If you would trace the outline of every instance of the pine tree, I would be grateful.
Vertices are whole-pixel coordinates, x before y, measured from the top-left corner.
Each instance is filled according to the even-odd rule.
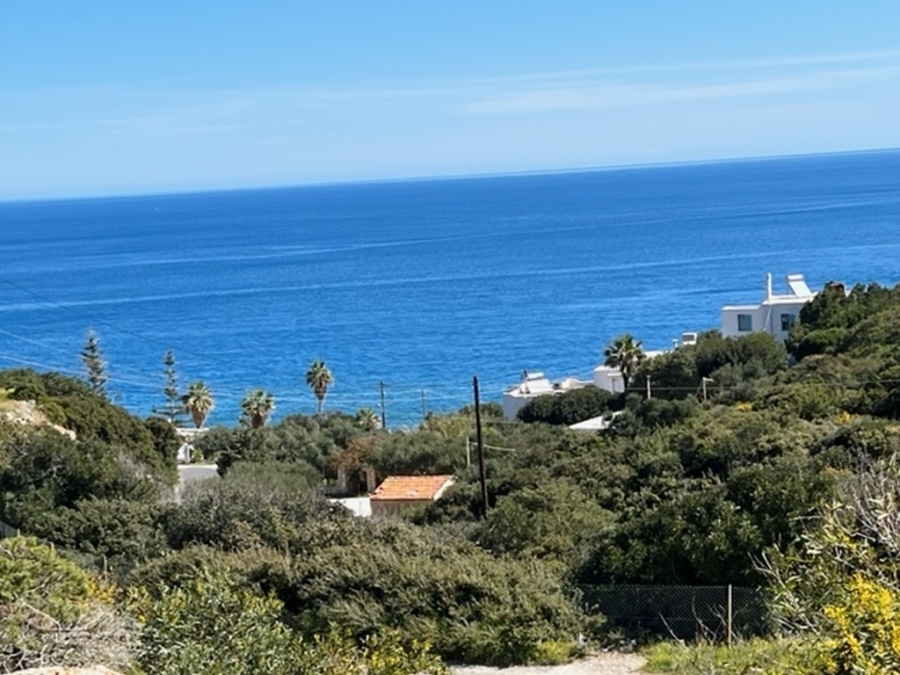
[[[106,373],[106,362],[104,361],[99,339],[93,331],[90,331],[87,341],[80,355],[86,369],[87,373],[86,379],[92,391],[105,398],[107,397],[105,386],[109,378]]]
[[[178,428],[183,426],[186,411],[182,401],[182,397],[179,392],[175,367],[176,362],[173,352],[170,350],[166,352],[164,359],[164,372],[166,383],[163,391],[166,401],[164,406],[154,410],[154,413],[162,417]]]

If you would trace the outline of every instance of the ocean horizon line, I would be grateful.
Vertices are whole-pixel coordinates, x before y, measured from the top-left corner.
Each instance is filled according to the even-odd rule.
[[[244,186],[149,190],[145,192],[131,191],[83,194],[66,194],[57,196],[0,198],[0,206],[13,205],[29,205],[45,203],[107,201],[153,198],[200,196],[287,191],[311,189],[449,182],[527,177],[555,176],[634,171],[642,170],[759,163],[833,157],[900,153],[900,146],[892,147],[871,148],[732,157],[629,163],[553,169],[541,169],[476,173],[442,174],[335,180]]]

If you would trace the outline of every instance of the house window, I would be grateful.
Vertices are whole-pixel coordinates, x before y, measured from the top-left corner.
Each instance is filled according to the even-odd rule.
[[[785,332],[789,331],[796,321],[796,314],[781,314],[781,331]]]
[[[752,323],[752,315],[746,314],[737,314],[738,332],[750,332],[753,330]]]

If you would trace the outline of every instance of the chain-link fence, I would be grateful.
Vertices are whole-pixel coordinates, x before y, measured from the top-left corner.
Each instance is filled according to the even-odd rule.
[[[581,586],[583,604],[589,613],[600,614],[606,617],[609,626],[617,628],[630,637],[662,636],[690,640],[700,637],[713,640],[728,640],[733,636],[745,637],[765,634],[771,629],[765,596],[762,590],[753,588],[721,586],[618,585],[614,586]]]
[[[14,537],[19,535],[18,529],[14,528],[6,523],[0,520],[0,539],[10,537]]]

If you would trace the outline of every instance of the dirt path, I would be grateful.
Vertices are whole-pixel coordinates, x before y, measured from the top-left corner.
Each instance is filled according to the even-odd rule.
[[[455,667],[451,669],[454,675],[632,675],[638,673],[646,660],[635,654],[603,653],[580,661],[558,666],[521,666],[501,669],[481,666],[475,666]]]

